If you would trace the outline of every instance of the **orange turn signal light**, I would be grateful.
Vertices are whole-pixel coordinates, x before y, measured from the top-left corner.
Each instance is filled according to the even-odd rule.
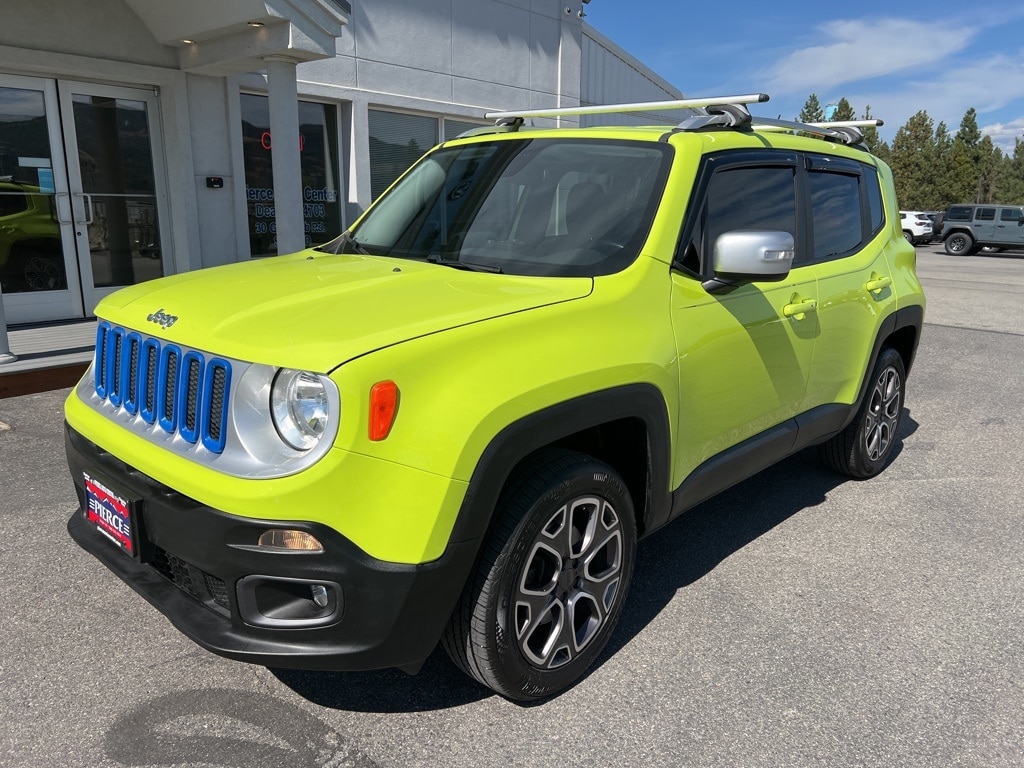
[[[277,550],[320,553],[324,551],[322,543],[312,535],[304,531],[288,529],[272,529],[262,533],[257,541],[259,547]]]
[[[399,401],[399,390],[396,383],[389,380],[375,383],[370,390],[369,439],[373,441],[380,441],[387,437],[393,425],[397,412]]]

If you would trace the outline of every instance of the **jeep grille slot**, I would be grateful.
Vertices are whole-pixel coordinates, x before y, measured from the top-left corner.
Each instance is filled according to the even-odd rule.
[[[178,372],[179,348],[173,345],[163,347],[160,358],[160,372],[158,383],[159,422],[165,431],[173,433],[177,427],[176,391],[179,383]]]
[[[209,359],[198,350],[183,350],[175,344],[165,344],[153,337],[145,337],[103,321],[98,326],[94,366],[94,388],[96,396],[114,408],[142,418],[131,423],[138,432],[156,427],[169,434],[176,434],[191,444],[201,443],[207,450],[218,454],[224,451],[227,431],[227,405],[230,389],[231,363],[219,358]]]
[[[138,369],[141,339],[138,334],[132,333],[125,338],[128,346],[124,375],[120,376],[123,380],[122,389],[124,393],[123,400],[126,410],[133,414],[138,413]]]

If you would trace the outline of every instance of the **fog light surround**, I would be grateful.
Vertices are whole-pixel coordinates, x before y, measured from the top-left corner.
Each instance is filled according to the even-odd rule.
[[[239,612],[243,621],[250,625],[275,629],[303,629],[329,625],[338,622],[342,617],[344,604],[342,587],[335,581],[291,578],[263,575],[251,575],[238,580],[236,590]]]

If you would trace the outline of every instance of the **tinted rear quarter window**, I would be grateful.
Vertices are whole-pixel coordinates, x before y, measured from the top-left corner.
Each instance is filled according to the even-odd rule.
[[[972,218],[973,208],[968,206],[954,206],[949,208],[945,216],[945,221],[970,221]]]

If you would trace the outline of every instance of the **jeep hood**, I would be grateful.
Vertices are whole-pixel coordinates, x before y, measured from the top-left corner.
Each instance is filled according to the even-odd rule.
[[[240,360],[325,373],[353,357],[418,337],[491,318],[588,296],[594,284],[591,278],[526,277],[463,271],[446,266],[385,257],[329,254],[306,250],[297,254],[195,271],[132,286],[108,296],[96,309],[97,316],[114,324],[211,353]]]

